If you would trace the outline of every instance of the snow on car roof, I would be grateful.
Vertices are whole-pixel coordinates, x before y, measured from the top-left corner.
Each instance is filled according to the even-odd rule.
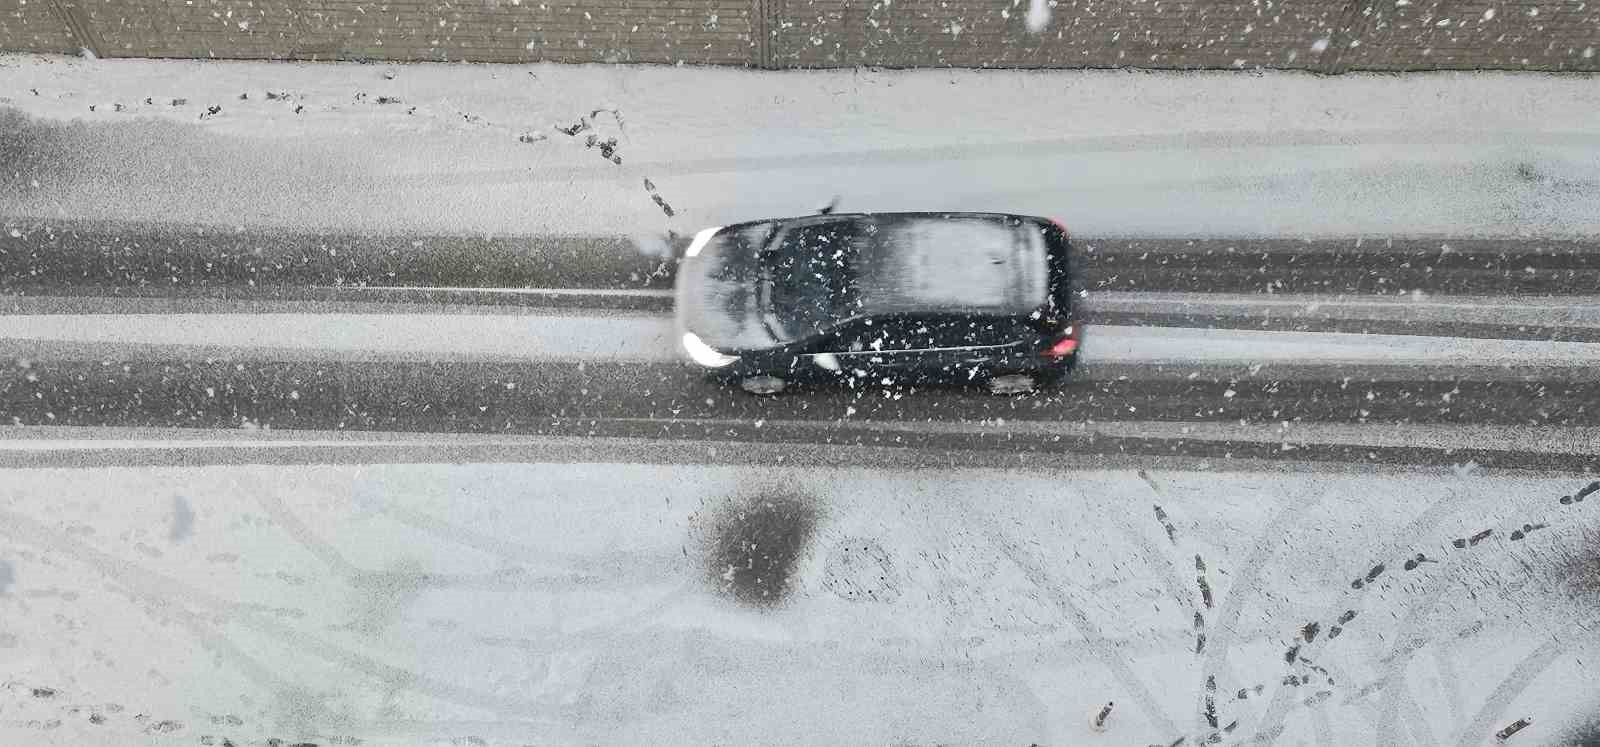
[[[1029,311],[1045,302],[1048,290],[1048,272],[1043,234],[1034,225],[993,217],[966,216],[944,217],[900,217],[879,221],[874,242],[869,242],[861,266],[861,295],[870,313],[960,310],[1018,313]]]

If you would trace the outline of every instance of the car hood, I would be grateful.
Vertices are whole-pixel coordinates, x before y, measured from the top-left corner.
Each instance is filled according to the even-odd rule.
[[[679,267],[676,280],[676,315],[680,333],[693,333],[713,349],[726,352],[770,349],[781,344],[763,324],[760,297],[761,282],[756,253],[743,243],[722,238],[711,240],[698,256],[684,259]]]

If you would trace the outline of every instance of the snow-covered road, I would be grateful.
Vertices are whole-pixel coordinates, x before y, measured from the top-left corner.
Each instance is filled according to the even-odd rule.
[[[675,359],[671,320],[658,317],[532,315],[344,314],[100,314],[0,315],[0,346],[25,344],[74,356],[114,355],[133,346],[161,346],[165,353],[181,358],[248,357],[310,355],[333,359],[379,356],[434,360],[566,360],[659,362]],[[1507,365],[1590,366],[1600,363],[1600,343],[1475,339],[1419,336],[1116,326],[1098,325],[1089,330],[1084,349],[1085,363],[1203,363],[1269,364],[1286,363],[1503,366]]]

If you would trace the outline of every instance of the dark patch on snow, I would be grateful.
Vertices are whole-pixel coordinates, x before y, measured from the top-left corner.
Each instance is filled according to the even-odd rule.
[[[426,581],[420,562],[414,558],[407,556],[392,562],[387,571],[363,573],[349,579],[351,590],[351,613],[346,628],[370,636],[376,636],[400,619],[408,606],[421,595]]]
[[[772,608],[784,602],[792,588],[792,577],[808,547],[819,523],[820,512],[815,499],[787,488],[774,488],[756,491],[729,501],[706,525],[706,549],[704,569],[712,586],[742,604],[760,608]]]
[[[1437,563],[1438,561],[1427,557],[1421,553],[1417,553],[1414,557],[1407,559],[1404,564],[1404,570],[1409,571],[1415,570],[1416,568],[1425,563]]]
[[[1570,593],[1594,602],[1600,602],[1600,531],[1585,527],[1581,538],[1573,552],[1565,553],[1553,570],[1555,574],[1566,586]],[[1596,728],[1600,730],[1600,721],[1596,721]]]
[[[36,687],[31,689],[32,696],[36,698],[46,699],[55,697],[58,693],[58,691],[52,688],[46,687]]]
[[[1195,563],[1197,575],[1196,580],[1201,596],[1202,602],[1205,608],[1209,609],[1213,607],[1213,599],[1212,590],[1205,575],[1206,571],[1206,567],[1201,555],[1195,554]]]
[[[1354,580],[1351,585],[1353,589],[1361,589],[1365,585],[1370,584],[1378,578],[1385,571],[1385,565],[1380,563],[1372,568],[1363,578]]]
[[[1531,724],[1531,719],[1527,718],[1520,718],[1496,732],[1495,736],[1497,740],[1504,741],[1506,740]]]
[[[1519,541],[1535,531],[1548,527],[1548,525],[1543,523],[1525,524],[1519,529],[1513,530],[1509,538],[1513,541]]]
[[[182,730],[184,726],[181,722],[170,720],[161,720],[147,727],[146,732],[153,734],[171,734]]]
[[[1562,747],[1600,747],[1600,716],[1595,716],[1567,730],[1560,736],[1558,744]]]
[[[1171,543],[1176,543],[1176,528],[1171,522],[1161,506],[1154,505],[1154,511],[1157,519],[1163,527]],[[1145,475],[1141,470],[1140,475]]]
[[[89,127],[80,123],[64,124],[33,118],[15,109],[0,107],[0,196],[21,196],[36,190],[64,187],[76,182],[87,172],[89,160],[87,152],[90,138]]]
[[[1590,495],[1600,490],[1600,481],[1595,481],[1573,495],[1568,496],[1564,496],[1558,501],[1563,505],[1570,505],[1584,501]]]
[[[655,184],[649,178],[644,178],[644,185],[647,192],[650,196],[652,200],[663,212],[669,218],[674,216],[675,212],[671,206],[657,193]]]
[[[675,210],[658,194],[653,193],[651,196],[652,201],[660,208],[667,217],[673,217],[675,214]]]

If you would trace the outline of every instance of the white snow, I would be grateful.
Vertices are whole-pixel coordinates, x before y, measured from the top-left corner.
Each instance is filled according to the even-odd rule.
[[[862,296],[870,306],[886,309],[941,308],[1034,309],[1046,300],[1048,279],[1044,242],[1042,233],[978,220],[919,221],[882,228],[875,241],[864,242],[871,248],[860,263]]]
[[[1030,0],[1029,7],[1026,17],[1026,26],[1029,31],[1036,34],[1041,33],[1048,27],[1051,17],[1051,11],[1047,0]]]
[[[1575,455],[1600,455],[1600,428],[1585,426],[1490,426],[1445,424],[1377,423],[1361,424],[1304,422],[1258,423],[1153,421],[1059,422],[1029,420],[955,422],[850,421],[848,428],[909,434],[955,433],[1095,435],[1279,444],[1289,450],[1322,445],[1381,447],[1408,446],[1464,450],[1486,447]],[[211,450],[236,451],[313,450],[321,461],[336,461],[340,452],[368,450],[374,445],[412,449],[455,449],[479,447],[538,447],[560,441],[552,437],[517,435],[497,436],[457,433],[416,433],[364,431],[317,432],[255,429],[221,430],[63,426],[19,426],[0,430],[0,452],[54,453],[77,451],[102,452],[158,450],[195,453]],[[737,428],[747,421],[729,419],[693,418],[693,423]],[[641,418],[594,418],[596,422],[622,423],[659,422]],[[757,427],[805,421],[756,419]],[[643,448],[651,442],[621,438],[605,438],[608,443],[632,442]]]
[[[19,343],[55,355],[98,357],[130,345],[164,346],[163,354],[184,357],[296,357],[304,355],[335,358],[376,356],[444,360],[677,360],[673,319],[664,317],[534,315],[322,314],[18,314],[0,315],[0,343]],[[1328,363],[1414,365],[1528,365],[1589,366],[1600,364],[1600,343],[1557,342],[1418,336],[1094,325],[1085,331],[1084,363]]]
[[[805,214],[838,193],[842,209],[1004,210],[1060,217],[1082,235],[1591,235],[1600,230],[1600,208],[1570,190],[1600,178],[1600,91],[1582,78],[1504,73],[1393,76],[1072,71],[761,71],[678,67],[405,65],[388,81],[373,67],[339,64],[110,60],[12,56],[3,58],[0,97],[28,114],[85,124],[68,142],[96,164],[91,179],[49,172],[32,193],[0,199],[0,212],[9,216],[159,217],[206,224],[644,235],[771,216]],[[670,219],[651,200],[646,177],[676,214]],[[620,166],[602,157],[598,144],[614,138]],[[588,119],[590,130],[570,137],[555,130]],[[545,134],[546,141],[518,142],[523,134]],[[199,117],[206,106],[222,106],[217,116]]]
[[[577,743],[728,744],[1090,744],[1089,720],[1109,700],[1117,704],[1098,742],[1122,745],[1197,743],[1210,731],[1201,714],[1207,674],[1215,677],[1219,724],[1239,721],[1231,743],[1282,730],[1277,743],[1377,744],[1411,731],[1430,743],[1479,744],[1516,717],[1533,720],[1519,741],[1547,745],[1592,706],[1581,685],[1595,678],[1592,598],[1571,595],[1562,564],[1597,525],[1594,502],[1559,505],[1589,480],[1444,471],[1367,475],[1304,472],[1054,471],[770,469],[610,463],[598,452],[593,464],[307,466],[7,470],[0,481],[0,528],[9,586],[0,596],[8,661],[0,742],[195,744],[200,737],[373,745]],[[792,597],[771,612],[745,608],[719,595],[702,551],[727,501],[776,486],[812,497],[821,514],[794,572]],[[1491,527],[1489,539],[1458,549],[1452,543]],[[1549,525],[1513,542],[1508,532],[1535,522]],[[1309,686],[1282,685],[1287,675],[1315,674]],[[1203,605],[1197,578],[1205,577],[1214,604]],[[844,588],[874,590],[867,599],[845,599]],[[1286,649],[1318,666],[1285,664]],[[1314,643],[1301,637],[1307,622],[1320,625]],[[1195,612],[1207,642],[1196,654]],[[1354,590],[1378,563],[1385,572]],[[1404,567],[1419,552],[1432,562]]]

